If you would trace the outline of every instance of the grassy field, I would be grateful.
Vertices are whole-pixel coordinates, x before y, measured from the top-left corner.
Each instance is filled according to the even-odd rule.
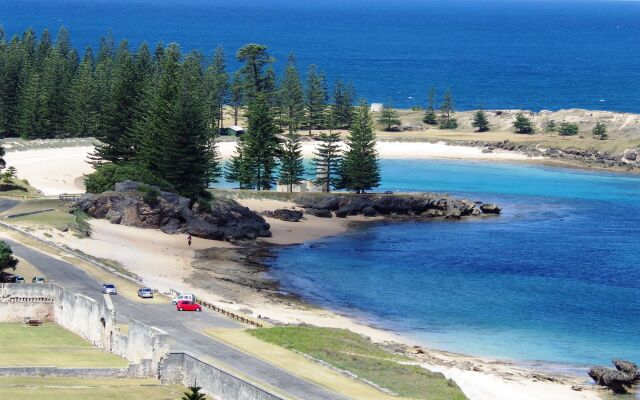
[[[19,225],[40,226],[44,226],[59,229],[71,229],[80,234],[89,227],[82,215],[79,215],[70,213],[69,203],[63,202],[57,199],[39,198],[41,199],[30,199],[23,201],[19,204],[3,213],[3,217],[23,213],[50,209],[54,210],[23,216],[7,219],[6,222]]]
[[[361,336],[346,330],[311,327],[277,327],[249,330],[250,334],[264,341],[301,352],[326,362],[340,369],[349,371],[363,378],[406,398],[438,400],[454,400],[467,398],[453,381],[447,379],[441,374],[431,372],[418,366],[406,365],[399,362],[409,360],[393,355]]]
[[[181,398],[186,389],[178,385],[163,386],[157,381],[153,379],[92,379],[31,377],[27,378],[17,377],[0,377],[0,399],[23,400],[111,400],[115,399],[122,400],[176,400]]]
[[[16,198],[22,198],[39,197],[41,193],[36,189],[29,185],[28,181],[24,180],[16,179],[12,179],[12,182],[0,182],[0,196],[4,196]]]
[[[39,327],[29,327],[19,323],[0,323],[0,366],[46,366],[69,367],[125,367],[128,363],[123,359],[93,346],[78,336],[54,324],[45,324]]]
[[[245,329],[206,329],[205,333],[234,347],[246,353],[250,354],[287,371],[294,375],[340,393],[353,400],[402,400],[407,398],[399,398],[383,392],[370,386],[344,376],[340,373],[319,365],[303,356],[278,345],[264,342],[250,334],[251,330]]]

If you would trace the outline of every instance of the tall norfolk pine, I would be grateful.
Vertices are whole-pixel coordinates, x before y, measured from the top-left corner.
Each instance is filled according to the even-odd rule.
[[[340,180],[337,188],[341,188],[361,193],[379,186],[380,178],[380,174],[379,159],[376,148],[376,138],[373,127],[373,123],[368,104],[363,102],[356,108],[350,132],[346,142],[348,148],[345,153],[340,168]]]

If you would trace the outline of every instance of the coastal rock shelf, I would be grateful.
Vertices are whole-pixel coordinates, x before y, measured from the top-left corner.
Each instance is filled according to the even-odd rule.
[[[210,207],[190,206],[190,200],[173,193],[162,191],[158,188],[131,181],[116,184],[115,191],[98,194],[86,194],[75,204],[74,208],[82,211],[95,218],[106,218],[112,223],[136,227],[161,229],[164,233],[187,233],[197,237],[216,240],[243,240],[271,236],[270,227],[261,216],[231,199],[217,198],[212,201]],[[144,196],[151,190],[155,190],[158,194],[156,198]]]
[[[588,373],[591,378],[599,385],[607,387],[617,394],[625,394],[640,382],[640,371],[635,363],[624,360],[614,359],[613,363],[616,369],[611,369],[598,366],[595,366],[590,369]]]
[[[302,196],[296,199],[295,203],[304,208],[307,213],[319,217],[331,218],[334,213],[337,218],[344,218],[348,216],[363,215],[368,217],[383,216],[403,216],[427,218],[443,217],[449,219],[459,219],[466,216],[479,216],[483,214],[500,214],[501,208],[492,203],[474,202],[470,200],[443,197],[427,194],[375,194],[355,195],[341,194],[339,195],[309,196]]]

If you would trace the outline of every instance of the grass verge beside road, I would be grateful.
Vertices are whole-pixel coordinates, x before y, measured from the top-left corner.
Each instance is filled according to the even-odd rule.
[[[356,400],[399,400],[403,399],[385,393],[363,383],[347,377],[338,372],[320,365],[302,356],[277,345],[266,343],[250,334],[251,330],[231,329],[206,329],[205,333],[242,351],[265,361],[303,379],[310,381]]]
[[[250,334],[264,341],[303,353],[332,365],[337,368],[351,372],[360,378],[370,381],[403,397],[416,399],[445,400],[467,399],[459,388],[453,381],[445,378],[442,374],[432,372],[418,366],[403,364],[399,362],[409,360],[389,353],[380,347],[363,337],[347,330],[312,327],[281,327],[250,330]]]
[[[183,386],[175,385],[162,386],[159,382],[153,379],[81,379],[77,378],[15,377],[0,377],[0,399],[23,400],[110,400],[114,399],[123,400],[178,400],[186,390]]]
[[[47,366],[84,368],[93,367],[126,367],[128,363],[124,359],[95,347],[78,336],[54,324],[48,323],[38,327],[27,326],[19,323],[0,323],[0,366]],[[11,398],[1,396],[0,398]]]

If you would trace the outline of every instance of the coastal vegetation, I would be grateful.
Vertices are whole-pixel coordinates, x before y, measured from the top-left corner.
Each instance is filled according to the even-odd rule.
[[[13,253],[9,245],[5,241],[0,241],[0,276],[4,275],[5,271],[9,269],[15,270],[18,263],[18,261],[13,255]]]
[[[423,122],[429,125],[438,125],[437,116],[434,107],[435,107],[435,103],[436,89],[432,86],[429,91],[428,98],[428,102],[425,114],[423,118]]]
[[[534,133],[534,129],[531,120],[523,113],[517,113],[513,124],[516,133],[523,134],[529,134]]]
[[[453,98],[451,90],[448,88],[445,92],[443,102],[440,110],[439,123],[440,129],[457,129],[458,125],[457,119],[454,117],[455,113]]]
[[[398,112],[394,109],[390,103],[385,103],[377,121],[387,126],[386,130],[391,130],[392,125],[397,125],[401,122],[398,117]]]
[[[476,111],[472,125],[479,132],[485,132],[489,131],[489,124],[486,113],[483,109]]]
[[[427,393],[429,399],[442,399],[453,400],[466,398],[457,385],[451,380],[446,379],[442,374],[431,372],[419,366],[409,364],[410,360],[401,356],[392,354],[358,334],[342,329],[323,328],[307,326],[279,327],[255,329],[247,331],[252,335],[264,341],[297,351],[327,363],[339,369],[351,372],[360,378],[371,382],[396,394],[405,398],[424,398]]]

